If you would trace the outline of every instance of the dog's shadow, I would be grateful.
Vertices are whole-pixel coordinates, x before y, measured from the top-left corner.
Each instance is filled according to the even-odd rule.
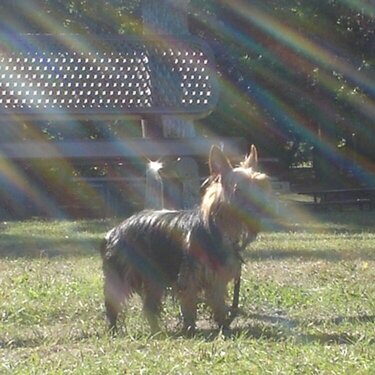
[[[375,315],[362,315],[345,317],[341,316],[328,319],[320,319],[305,321],[303,322],[296,319],[290,319],[284,316],[252,313],[250,314],[239,314],[238,321],[235,320],[232,324],[233,328],[222,330],[211,328],[198,328],[193,338],[203,339],[207,341],[212,341],[216,339],[220,336],[226,339],[247,338],[247,339],[266,340],[274,342],[278,342],[293,339],[298,343],[305,344],[314,342],[322,345],[343,344],[353,344],[361,340],[364,336],[359,333],[348,333],[344,332],[336,333],[308,333],[304,327],[324,326],[329,324],[338,326],[345,323],[375,323]],[[370,344],[375,344],[375,335],[370,340]],[[172,336],[180,336],[183,334],[178,334],[170,332]]]

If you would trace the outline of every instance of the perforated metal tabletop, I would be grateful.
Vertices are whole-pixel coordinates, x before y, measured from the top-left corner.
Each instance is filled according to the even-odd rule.
[[[192,37],[176,40],[153,40],[147,41],[119,36],[82,38],[77,36],[23,35],[11,44],[0,44],[0,121],[16,117],[60,119],[68,115],[80,117],[137,115],[148,114],[184,114],[196,117],[205,115],[214,109],[218,95],[217,80],[212,55],[207,45],[200,40]]]

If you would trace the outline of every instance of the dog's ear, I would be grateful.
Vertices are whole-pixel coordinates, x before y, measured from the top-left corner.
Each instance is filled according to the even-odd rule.
[[[222,175],[221,176],[228,174],[227,173],[232,170],[232,166],[230,162],[220,148],[216,146],[212,146],[209,157],[209,165],[211,177],[212,176]]]
[[[253,145],[251,145],[250,153],[249,153],[245,159],[241,164],[244,168],[251,168],[255,170],[257,169],[258,163],[258,155],[256,147]]]

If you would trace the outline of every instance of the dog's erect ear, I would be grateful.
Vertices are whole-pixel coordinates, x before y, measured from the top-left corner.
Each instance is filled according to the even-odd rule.
[[[251,145],[250,153],[248,155],[245,159],[243,163],[240,164],[245,168],[248,168],[257,169],[258,163],[258,155],[256,147],[253,145]]]
[[[211,176],[224,175],[225,175],[230,171],[232,170],[232,166],[230,162],[220,148],[216,146],[212,146],[209,157],[209,164],[210,172]]]

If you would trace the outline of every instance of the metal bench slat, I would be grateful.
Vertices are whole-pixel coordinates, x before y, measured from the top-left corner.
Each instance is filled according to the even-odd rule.
[[[134,158],[145,157],[152,159],[156,159],[167,156],[200,156],[206,158],[212,144],[223,145],[227,155],[234,157],[238,157],[240,153],[239,150],[243,151],[246,147],[246,143],[241,137],[234,138],[192,138],[171,140],[171,139],[154,140],[137,138],[118,141],[104,142],[106,141],[56,141],[52,142],[34,141],[28,141],[5,143],[0,143],[0,158],[6,158],[14,160],[57,159],[63,158],[76,159]]]
[[[176,40],[147,40],[114,36],[109,37],[66,35],[55,36],[47,35],[20,35],[10,46],[0,42],[0,120],[19,119],[41,119],[45,120],[75,118],[137,116],[152,114],[174,115],[179,114],[189,115],[194,118],[206,115],[215,108],[218,97],[218,86],[212,54],[208,46],[200,38],[188,37]]]

